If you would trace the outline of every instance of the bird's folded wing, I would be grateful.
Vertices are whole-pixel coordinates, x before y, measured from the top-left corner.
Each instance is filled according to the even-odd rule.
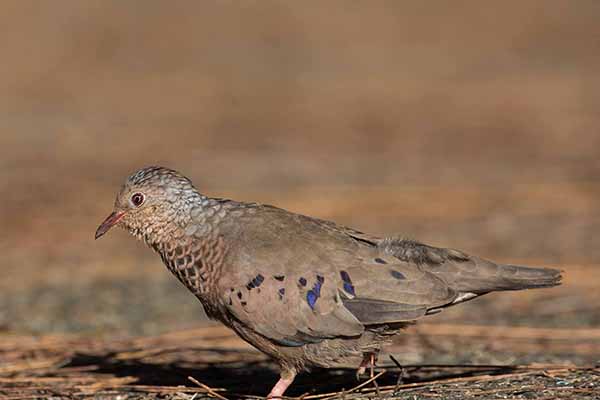
[[[306,273],[301,276],[258,273],[247,281],[233,282],[230,288],[224,291],[225,303],[229,313],[247,327],[267,338],[282,345],[295,346],[321,341],[326,338],[358,336],[363,332],[364,326],[344,305],[336,284],[329,275],[316,273]]]
[[[293,346],[320,341],[327,338],[359,336],[367,326],[412,321],[426,315],[429,310],[451,303],[458,296],[440,278],[409,263],[398,262],[391,257],[383,255],[388,261],[381,258],[369,262],[363,259],[347,267],[333,264],[321,264],[321,268],[310,269],[310,265],[302,267],[300,272],[280,272],[274,267],[261,269],[251,276],[240,279],[228,279],[228,287],[223,290],[224,300],[229,314],[254,331],[277,343]]]

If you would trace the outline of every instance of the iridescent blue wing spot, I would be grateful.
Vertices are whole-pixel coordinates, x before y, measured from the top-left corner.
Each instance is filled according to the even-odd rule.
[[[257,288],[263,283],[264,279],[264,277],[260,274],[258,274],[258,275],[251,280],[251,281],[246,284],[246,288],[249,290],[254,289],[252,288]]]
[[[315,283],[312,290],[316,295],[318,297],[320,297],[320,293],[322,285],[324,282],[324,277],[317,275],[317,282],[315,282]]]
[[[258,274],[252,281],[253,284],[257,287],[258,287],[263,283],[264,279],[264,277],[260,274]]]
[[[342,270],[341,272],[340,270],[340,275],[343,281],[343,282],[352,283],[349,274],[347,272]]]
[[[309,290],[307,293],[306,297],[308,305],[314,310],[314,308],[318,298],[317,294],[312,290]]]
[[[343,286],[344,290],[349,294],[353,296],[355,296],[355,290],[352,284],[344,283]]]
[[[340,275],[342,279],[343,283],[343,288],[345,292],[353,296],[355,296],[355,290],[350,277],[348,273],[347,272],[342,270],[341,272],[340,270]]]

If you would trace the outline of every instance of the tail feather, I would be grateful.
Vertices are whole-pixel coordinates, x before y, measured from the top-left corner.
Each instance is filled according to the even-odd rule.
[[[430,246],[408,239],[389,238],[381,241],[378,245],[383,251],[403,261],[417,264],[423,269],[434,274],[444,280],[450,287],[460,294],[456,301],[461,302],[493,291],[516,290],[550,287],[559,285],[562,279],[561,272],[555,269],[499,264],[477,257],[468,255],[458,250]]]
[[[560,284],[562,279],[561,271],[555,269],[534,267],[529,267],[513,265],[499,265],[502,276],[506,275],[506,279],[509,285],[505,290],[515,290],[550,287],[555,286]]]
[[[426,315],[437,313],[447,306],[451,306],[468,301],[494,291],[521,290],[551,287],[560,285],[562,277],[561,271],[555,269],[496,264],[483,260],[486,263],[493,264],[499,275],[495,277],[487,276],[486,272],[490,273],[490,266],[467,277],[458,281],[455,276],[450,277],[446,276],[446,280],[453,281],[451,287],[459,292],[457,298],[450,304],[440,307],[435,307],[427,311]],[[444,279],[444,273],[437,274]]]
[[[549,287],[555,286],[561,283],[562,276],[559,270],[544,268],[529,267],[513,265],[496,264],[476,257],[470,257],[469,261],[447,263],[436,270],[430,270],[447,282],[454,289],[462,293],[472,293],[481,294],[495,291],[518,290]]]
[[[437,313],[446,307],[465,302],[494,291],[518,290],[551,287],[561,284],[561,271],[554,269],[503,264],[497,264],[481,258],[468,255],[458,250],[429,246],[413,240],[398,238],[388,238],[379,241],[377,244],[381,250],[405,262],[416,264],[422,269],[435,275],[444,281],[457,295],[451,303],[426,309],[426,315]]]

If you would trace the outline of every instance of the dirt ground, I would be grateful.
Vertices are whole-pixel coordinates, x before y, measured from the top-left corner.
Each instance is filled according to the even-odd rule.
[[[512,398],[518,399],[597,398],[600,382],[600,367],[593,364],[600,354],[600,329],[570,329],[498,327],[431,323],[410,330],[381,356],[381,365],[373,373],[373,378],[364,377],[358,382],[353,370],[318,370],[299,376],[287,395],[309,400],[317,399],[374,398],[421,399],[430,398],[459,399]],[[193,399],[212,397],[222,400],[232,398],[256,398],[265,395],[278,378],[276,368],[267,358],[220,325],[173,332],[156,336],[107,338],[60,335],[36,337],[7,334],[0,345],[0,392],[6,399],[83,397],[132,399],[145,398]],[[416,358],[429,361],[412,363]]]
[[[453,247],[497,261],[564,269],[564,285],[554,289],[490,295],[435,315],[410,330],[389,350],[406,369],[403,381],[396,389],[397,367],[387,358],[390,368],[376,382],[393,388],[378,395],[397,398],[599,398],[600,324],[600,113],[600,2],[594,1],[506,1],[493,6],[472,0],[431,4],[420,2],[207,2],[113,1],[3,2],[0,6],[0,224],[0,393],[13,398],[60,397],[189,398],[208,395],[188,375],[230,396],[263,395],[275,377],[272,364],[231,337],[241,352],[222,352],[230,345],[202,340],[212,331],[197,301],[170,276],[156,256],[123,232],[113,232],[95,243],[92,233],[111,209],[118,187],[128,174],[144,165],[159,164],[182,170],[207,195],[268,203],[375,233],[416,238],[429,244]],[[322,395],[357,386],[352,372],[319,372],[304,376],[290,395]],[[158,343],[167,348],[160,354],[146,354]],[[354,392],[343,396],[377,396],[377,392]]]

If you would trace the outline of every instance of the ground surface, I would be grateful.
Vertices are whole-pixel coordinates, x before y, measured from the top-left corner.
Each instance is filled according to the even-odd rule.
[[[198,304],[145,247],[118,230],[94,243],[92,233],[110,211],[118,186],[130,172],[144,165],[162,164],[184,171],[205,194],[273,204],[382,235],[403,235],[503,262],[555,267],[565,270],[564,285],[554,289],[491,295],[432,316],[400,338],[391,350],[408,369],[403,388],[395,398],[518,398],[593,397],[598,375],[590,366],[599,363],[600,295],[600,23],[600,1],[504,1],[493,8],[476,0],[429,4],[415,2],[248,2],[245,8],[231,2],[94,2],[65,1],[45,2],[3,1],[0,12],[0,310],[0,393],[28,398],[102,392],[105,397],[193,397],[189,376],[227,393],[264,394],[275,378],[270,364],[246,348],[231,352],[221,341],[203,341],[206,319]],[[351,373],[334,372],[305,375],[291,394],[325,393],[356,385]],[[379,385],[397,384],[395,371],[378,378]],[[423,384],[457,376],[465,379],[454,382]],[[168,348],[155,354],[155,339]],[[494,375],[480,380],[470,378],[473,374]]]
[[[300,376],[288,395],[309,399],[374,397],[407,399],[424,398],[463,399],[499,398],[540,399],[565,398],[598,398],[600,393],[600,367],[593,364],[600,356],[600,329],[580,330],[576,332],[554,329],[468,327],[444,324],[424,325],[419,330],[409,329],[401,342],[387,349],[396,355],[382,354],[382,367],[375,370],[374,380],[363,378],[361,383],[356,381],[355,372],[350,370],[319,370]],[[235,398],[264,395],[278,378],[273,365],[264,356],[248,346],[225,328],[217,326],[140,338],[102,339],[71,336],[48,336],[42,337],[6,336],[0,346],[0,394],[9,399],[44,397],[70,397],[93,396],[97,398],[160,398],[186,399],[210,397]],[[439,363],[397,366],[406,358],[407,350],[411,355],[425,357]],[[544,363],[537,362],[540,358],[531,354],[543,354]],[[443,364],[449,356],[453,364]],[[458,353],[465,363],[456,360]]]

